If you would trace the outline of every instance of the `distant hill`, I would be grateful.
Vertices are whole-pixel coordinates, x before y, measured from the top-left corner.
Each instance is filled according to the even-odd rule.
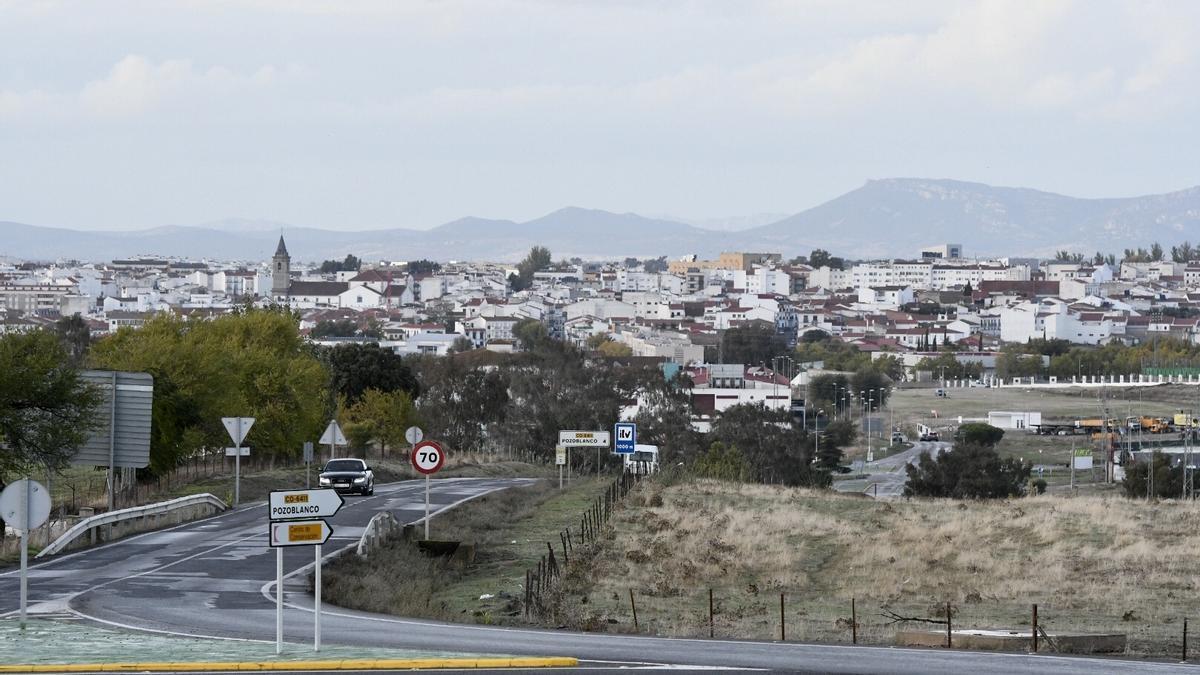
[[[1115,253],[1159,241],[1166,247],[1187,239],[1200,243],[1200,187],[1158,195],[1125,198],[1081,199],[1023,188],[997,187],[953,180],[896,178],[868,181],[864,186],[803,212],[767,224],[736,231],[706,229],[674,220],[569,207],[526,222],[467,217],[428,230],[392,229],[346,231],[299,227],[268,221],[229,219],[194,227],[168,226],[139,231],[80,231],[0,221],[0,257],[45,260],[68,258],[100,261],[143,254],[257,261],[269,259],[282,230],[293,258],[302,261],[338,260],[350,252],[366,260],[410,259],[518,261],[534,245],[548,246],[556,260],[578,256],[586,259],[698,255],[708,257],[727,250],[780,252],[789,257],[819,247],[849,258],[914,256],[923,245],[962,243],[968,255],[1051,256],[1057,250]]]
[[[1157,240],[1168,246],[1188,238],[1200,240],[1200,187],[1159,195],[1109,199],[1081,199],[1023,188],[998,187],[951,180],[900,178],[869,181],[862,187],[813,208],[771,224],[741,232],[771,250],[797,251],[812,244],[851,256],[913,256],[921,246],[946,242],[963,243],[969,255],[1052,255],[1058,249],[1120,253],[1125,247],[1147,246]]]

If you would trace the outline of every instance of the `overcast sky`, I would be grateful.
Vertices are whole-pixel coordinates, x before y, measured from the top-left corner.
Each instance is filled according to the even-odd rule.
[[[1044,189],[1079,196],[1124,196],[1175,190],[1200,183],[1200,2],[1080,2],[752,1],[321,0],[32,2],[0,0],[0,220],[93,229],[199,223],[233,216],[339,229],[434,226],[464,215],[527,220],[566,205],[696,218],[801,211],[859,186],[867,179],[900,176],[943,177]]]

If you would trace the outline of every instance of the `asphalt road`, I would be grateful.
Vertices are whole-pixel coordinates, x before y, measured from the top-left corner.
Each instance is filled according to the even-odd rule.
[[[135,537],[35,565],[31,571],[31,598],[34,612],[51,615],[71,615],[102,624],[175,634],[270,641],[274,639],[274,553],[266,545],[267,515],[265,505],[252,505],[209,519]],[[1125,660],[993,653],[718,640],[680,639],[452,624],[375,615],[325,606],[322,631],[324,643],[474,653],[578,657],[584,665],[603,669],[672,666],[754,668],[813,673],[992,674],[1023,672],[1075,674],[1196,672],[1193,666]],[[352,498],[333,520],[336,536],[325,548],[329,552],[356,542],[364,525],[375,512],[391,511],[404,522],[416,521],[423,513],[423,483],[411,481],[378,487],[376,497]],[[288,641],[302,644],[311,640],[312,602],[304,577],[314,555],[308,547],[286,550],[285,634]],[[447,479],[434,482],[433,497],[437,508],[520,483],[520,479]],[[16,573],[0,573],[0,615],[16,611],[18,601]]]
[[[859,492],[881,499],[895,499],[903,496],[904,486],[907,481],[906,466],[917,462],[921,453],[926,452],[936,456],[952,447],[952,442],[932,442],[916,441],[911,448],[878,460],[865,467],[866,479],[865,487],[859,488],[861,481],[856,480],[852,491]],[[835,489],[844,490],[835,483]]]

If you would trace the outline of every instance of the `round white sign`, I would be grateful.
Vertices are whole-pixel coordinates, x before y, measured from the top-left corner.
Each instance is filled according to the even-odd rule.
[[[26,532],[42,525],[48,520],[51,510],[51,499],[48,490],[40,483],[23,478],[10,484],[0,494],[0,514],[4,521],[18,530]]]
[[[437,472],[445,462],[445,454],[442,448],[438,443],[431,441],[426,441],[415,445],[412,451],[411,460],[415,469],[422,474],[431,474]]]
[[[404,436],[410,445],[415,445],[423,440],[423,432],[418,426],[412,426],[407,429]]]

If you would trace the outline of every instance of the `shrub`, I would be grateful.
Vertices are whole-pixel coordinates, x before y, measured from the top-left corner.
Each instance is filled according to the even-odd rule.
[[[956,432],[955,439],[958,443],[977,445],[988,447],[993,447],[998,444],[1004,435],[1004,430],[986,423],[963,423]]]
[[[941,454],[935,459],[927,452],[921,454],[917,463],[906,467],[908,478],[905,488],[905,496],[934,497],[945,497],[965,499],[1000,498],[1023,495],[1033,466],[1016,459],[1010,458],[1001,459],[994,449],[982,445],[961,443],[949,451]]]

